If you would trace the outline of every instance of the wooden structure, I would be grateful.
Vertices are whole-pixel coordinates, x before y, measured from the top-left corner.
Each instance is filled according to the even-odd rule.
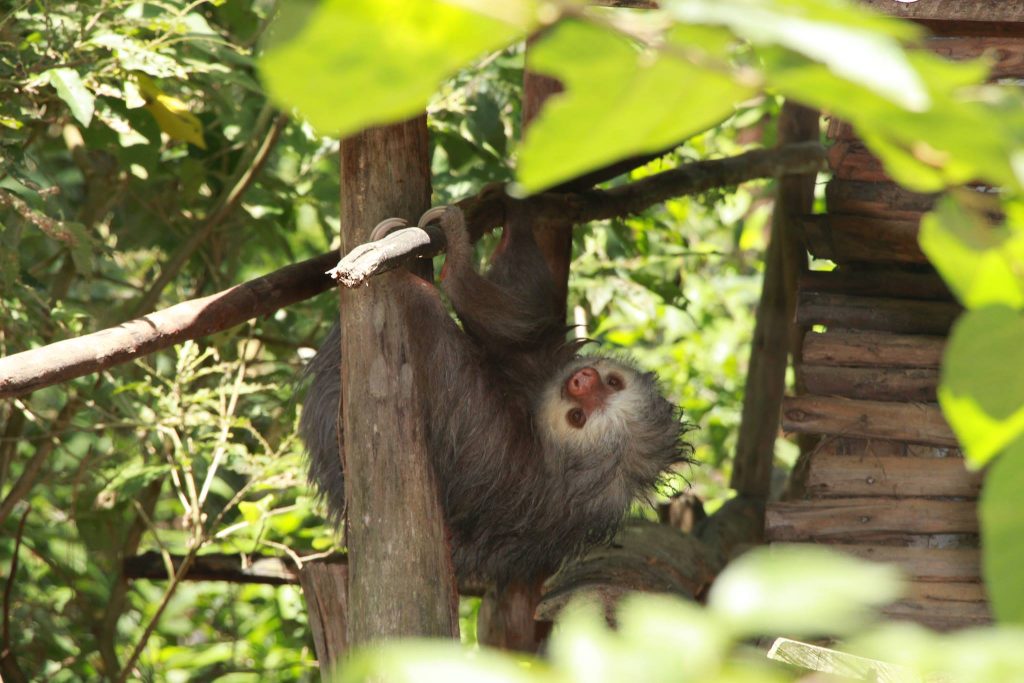
[[[768,505],[765,532],[769,541],[827,543],[857,556],[900,564],[912,580],[907,598],[887,608],[887,614],[944,629],[987,623],[992,619],[981,580],[976,509],[982,474],[966,471],[958,445],[935,400],[945,336],[961,309],[926,260],[916,241],[920,218],[933,204],[934,197],[909,192],[894,184],[848,125],[833,120],[829,126],[831,179],[826,187],[827,214],[807,216],[800,227],[810,255],[835,262],[835,271],[805,273],[799,283],[795,321],[806,333],[794,359],[799,395],[783,401],[782,426],[786,430],[818,439],[801,463],[786,501]],[[992,78],[1024,78],[1024,10],[1004,7],[1005,17],[993,3],[921,2],[913,6],[878,0],[867,3],[877,8],[924,21],[937,35],[929,40],[929,47],[950,58],[976,57],[986,52],[996,60]],[[996,14],[979,19],[962,14],[983,5]]]

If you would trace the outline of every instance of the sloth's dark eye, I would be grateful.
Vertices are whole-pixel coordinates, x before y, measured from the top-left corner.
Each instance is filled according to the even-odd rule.
[[[607,385],[612,389],[616,391],[620,391],[625,388],[625,383],[622,377],[617,374],[613,373],[608,375],[607,381]]]
[[[566,416],[567,422],[573,427],[578,429],[583,427],[587,420],[586,414],[582,409],[577,407],[570,410]]]

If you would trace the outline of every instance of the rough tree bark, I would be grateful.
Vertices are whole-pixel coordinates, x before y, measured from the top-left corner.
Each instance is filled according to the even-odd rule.
[[[417,406],[427,399],[413,380],[409,336],[418,332],[406,329],[394,285],[399,273],[387,273],[357,290],[340,288],[342,336],[340,448],[346,475],[348,565],[309,567],[304,582],[321,670],[325,676],[336,670],[338,659],[348,647],[398,636],[458,636],[457,595],[437,488],[426,450],[424,429]],[[424,116],[403,123],[367,130],[341,141],[342,255],[367,239],[374,224],[387,217],[403,217],[413,222],[428,208],[431,195],[427,129]],[[411,266],[429,272],[429,262]]]
[[[348,507],[346,537],[349,548],[348,643],[354,645],[392,636],[458,636],[457,596],[438,492],[426,450],[424,429],[417,406],[429,399],[412,380],[409,335],[422,332],[405,329],[394,284],[400,273],[387,273],[359,290],[341,289],[342,357],[342,426]],[[382,218],[395,216],[414,221],[429,207],[431,188],[426,119],[421,116],[408,122],[367,130],[341,142],[342,218],[341,253],[367,240],[370,230]]]

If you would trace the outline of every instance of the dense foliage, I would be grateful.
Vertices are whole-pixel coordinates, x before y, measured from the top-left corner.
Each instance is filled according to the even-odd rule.
[[[314,675],[303,602],[298,588],[118,580],[121,559],[153,549],[177,558],[196,552],[316,554],[335,546],[305,488],[293,426],[302,402],[294,397],[301,364],[334,316],[334,299],[327,295],[264,320],[0,405],[1,563],[8,578],[3,643],[27,675],[54,681],[115,677],[141,642],[140,675],[173,680],[245,675],[262,681]],[[7,354],[107,327],[141,313],[218,290],[327,249],[337,226],[337,144],[267,103],[253,65],[253,50],[268,26],[270,3],[234,1],[210,4],[83,2],[43,8],[27,3],[5,18],[0,36],[4,97],[0,103],[4,162],[0,170],[0,278],[0,352]],[[701,458],[713,466],[683,473],[711,498],[721,495],[736,426],[766,212],[764,187],[673,202],[646,216],[589,228],[580,236],[573,294],[602,343],[628,350],[657,369],[700,427],[695,437]],[[513,178],[523,51],[514,47],[447,79],[429,103],[436,202],[466,197],[488,182]],[[750,105],[721,130],[698,137],[661,165],[740,150],[736,134],[775,109],[773,99]]]
[[[586,11],[574,4],[351,0],[282,3],[285,14],[271,27],[272,0],[160,1],[84,0],[60,3],[17,2],[0,22],[0,150],[0,352],[4,355],[109,326],[160,307],[210,293],[327,249],[338,226],[337,141],[331,137],[428,108],[437,203],[470,195],[488,181],[517,179],[524,190],[538,189],[620,156],[687,142],[637,175],[695,158],[733,154],[752,142],[771,143],[778,95],[795,97],[850,119],[898,180],[923,191],[978,179],[1001,185],[1006,227],[995,232],[963,203],[944,204],[922,231],[925,249],[970,309],[954,333],[941,396],[951,422],[977,465],[1000,453],[983,508],[991,586],[1001,618],[1021,620],[1024,599],[1014,580],[1021,519],[1013,504],[1024,467],[1021,383],[1005,379],[1024,366],[1019,336],[1023,284],[1020,148],[1024,135],[1019,93],[983,85],[984,63],[951,64],[902,47],[918,38],[918,29],[839,4],[817,0],[687,0],[653,13]],[[90,680],[122,674],[157,680],[290,680],[315,677],[303,601],[296,587],[119,580],[120,560],[151,549],[170,559],[211,551],[311,556],[335,546],[303,484],[295,429],[297,373],[336,311],[330,294],[272,317],[0,405],[0,564],[5,570],[0,662],[38,680]],[[571,298],[599,342],[628,351],[661,374],[690,417],[702,466],[684,474],[709,498],[723,498],[737,426],[770,185],[674,200],[641,216],[580,229]],[[632,662],[674,655],[673,649],[638,650],[679,628],[723,643],[709,667],[729,660],[747,614],[722,626],[715,618],[648,605],[618,640],[584,616],[564,631],[585,652],[595,643]],[[559,77],[570,89],[517,147],[524,36],[560,14],[566,18],[531,48],[531,67]],[[556,651],[556,667],[576,661],[568,647]]]

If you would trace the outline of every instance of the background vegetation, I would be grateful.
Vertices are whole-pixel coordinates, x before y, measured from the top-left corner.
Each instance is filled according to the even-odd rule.
[[[2,154],[0,208],[0,353],[5,355],[116,324],[132,316],[213,292],[329,249],[338,219],[337,143],[268,104],[253,63],[253,51],[269,20],[270,3],[233,0],[222,4],[83,2],[44,7],[29,2],[6,16],[0,29]],[[80,680],[113,674],[142,637],[168,588],[167,582],[119,582],[120,560],[148,550],[309,555],[330,550],[336,542],[307,491],[294,426],[302,395],[296,392],[300,369],[334,317],[335,298],[329,293],[267,319],[0,405],[1,566],[5,567],[4,642],[33,679]],[[572,298],[585,314],[590,335],[660,371],[670,391],[700,428],[694,435],[702,465],[682,474],[712,500],[724,496],[760,273],[768,189],[764,186],[676,201],[630,221],[590,226],[578,236]],[[144,676],[162,680],[247,679],[286,680],[314,676],[303,602],[299,588],[183,582],[148,638],[139,664]],[[437,204],[470,195],[488,182],[513,178],[523,63],[522,48],[512,48],[448,79],[429,105]],[[741,135],[770,136],[774,99],[755,102],[721,128],[694,139],[660,166],[742,150]]]
[[[778,95],[792,96],[852,120],[897,179],[923,191],[980,178],[1003,186],[1007,226],[993,233],[960,204],[950,204],[932,218],[925,247],[973,311],[954,335],[955,359],[942,400],[975,463],[1021,447],[1023,382],[999,381],[998,397],[984,381],[1024,366],[1012,332],[1020,323],[1022,274],[1019,150],[1024,133],[1019,96],[1007,89],[983,89],[984,63],[951,66],[901,46],[916,39],[915,29],[833,4],[806,0],[669,2],[656,23],[632,14],[582,16],[552,32],[536,51],[534,67],[557,76],[572,89],[524,147],[517,147],[523,36],[542,16],[531,3],[509,3],[498,18],[424,0],[399,13],[390,2],[297,3],[270,30],[271,0],[24,2],[0,19],[0,355],[110,326],[157,308],[215,291],[328,249],[338,226],[337,141],[313,129],[345,132],[428,108],[437,203],[471,194],[489,181],[513,179],[533,190],[619,156],[687,139],[684,146],[638,174],[687,160],[733,154],[750,144],[772,144]],[[137,648],[139,677],[156,680],[291,680],[315,677],[303,601],[297,588],[118,580],[121,559],[150,549],[168,556],[207,552],[315,555],[336,545],[305,488],[294,424],[302,400],[296,389],[299,370],[336,312],[329,293],[269,318],[0,405],[0,564],[5,570],[1,650],[10,652],[27,677],[57,681],[116,677]],[[737,425],[771,186],[764,183],[671,202],[632,219],[588,226],[578,232],[571,297],[592,336],[657,370],[694,423],[699,466],[683,474],[710,501],[723,500]],[[1024,457],[999,457],[1003,488],[986,492],[986,516],[999,616],[1020,620],[1024,603],[1012,580],[1021,520],[1012,507]],[[657,629],[659,637],[696,619],[723,659],[748,631],[688,614]],[[581,617],[580,644],[613,637]],[[618,652],[624,655],[649,636],[641,618]],[[980,263],[1004,263],[1002,279],[991,279]],[[258,71],[255,59],[264,45],[272,46]],[[802,32],[781,31],[786,22],[801,21]],[[366,69],[338,69],[355,59]],[[849,50],[833,50],[838,35]]]

